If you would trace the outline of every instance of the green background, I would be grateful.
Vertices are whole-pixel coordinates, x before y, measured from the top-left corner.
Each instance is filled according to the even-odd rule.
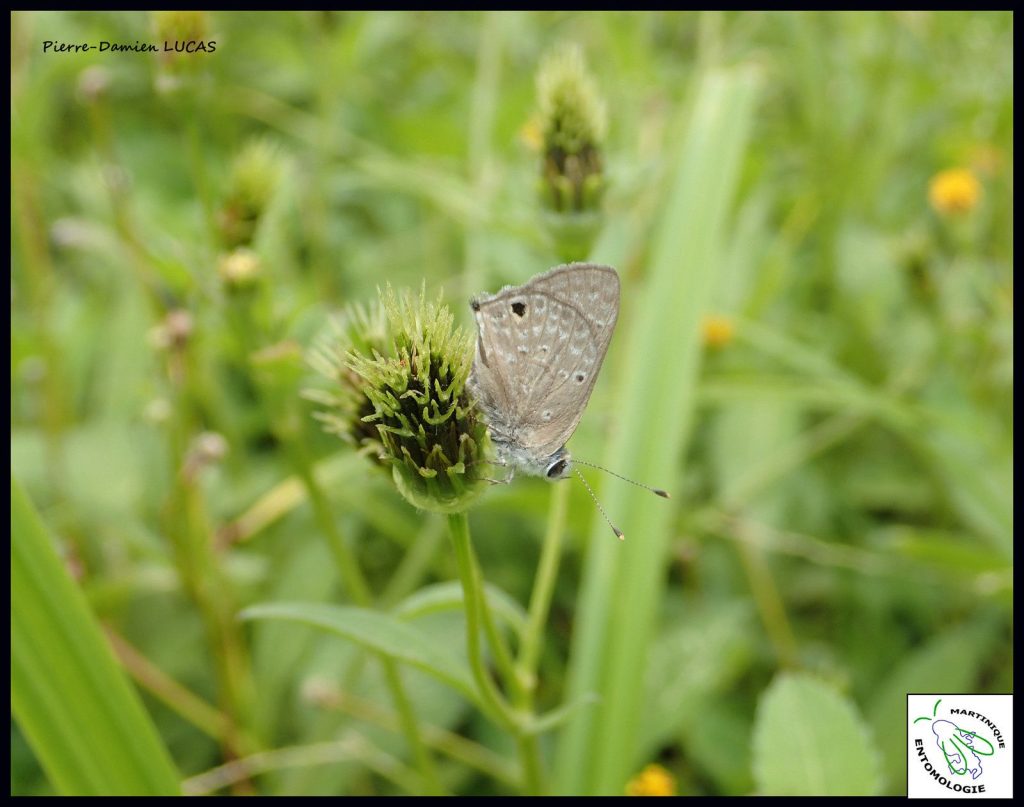
[[[166,61],[147,53],[42,53],[42,42],[161,42],[160,19],[141,13],[13,13],[12,18],[11,468],[27,493],[14,536],[38,535],[33,505],[57,551],[76,586],[11,588],[15,630],[37,625],[40,651],[60,655],[81,603],[132,652],[126,665],[182,781],[240,755],[292,749],[225,792],[344,794],[415,792],[411,755],[380,713],[391,708],[375,662],[347,640],[289,622],[238,622],[242,607],[277,600],[348,604],[358,599],[332,563],[331,540],[341,540],[358,559],[374,602],[385,610],[423,586],[457,579],[443,519],[414,511],[370,464],[321,429],[301,391],[316,382],[302,356],[343,304],[370,300],[384,283],[442,294],[466,328],[470,295],[524,280],[560,262],[539,194],[535,73],[544,55],[564,41],[579,44],[607,108],[603,217],[592,260],[615,264],[622,278],[622,317],[572,452],[673,492],[668,503],[593,471],[586,474],[628,541],[615,542],[580,484],[568,481],[565,545],[539,665],[539,706],[586,700],[540,746],[554,791],[622,793],[628,778],[655,760],[674,774],[681,794],[905,792],[905,692],[1012,692],[1013,28],[1011,13],[210,13],[201,20],[217,51]],[[513,743],[462,695],[414,666],[399,665],[418,722],[472,741],[471,761],[440,746],[438,769],[449,792],[516,793]],[[528,602],[554,488],[539,479],[490,488],[469,516],[484,577],[519,603]],[[249,290],[230,290],[217,269],[231,245],[222,228],[237,158],[256,140],[270,153],[255,185],[269,189],[251,241],[260,276]],[[74,756],[51,733],[35,732],[14,680],[11,793],[77,792],[88,785],[53,773]],[[97,734],[66,711],[70,747],[106,753],[112,779],[132,793],[167,781],[166,764],[146,779],[118,749],[146,715],[132,713]],[[464,664],[464,620],[450,607],[411,620],[432,651]],[[978,201],[959,214],[929,204],[930,180],[946,168],[969,170],[981,185]],[[187,310],[192,327],[183,348],[161,346],[170,310]],[[719,347],[701,340],[706,315],[728,318],[732,337]],[[314,469],[323,497],[310,503],[295,468]],[[53,697],[90,698],[72,674]]]

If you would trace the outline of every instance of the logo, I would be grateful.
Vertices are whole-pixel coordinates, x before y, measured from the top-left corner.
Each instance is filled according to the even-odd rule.
[[[1012,728],[1012,695],[907,695],[908,739],[908,797],[979,797],[1012,797],[1012,747],[1010,743]]]

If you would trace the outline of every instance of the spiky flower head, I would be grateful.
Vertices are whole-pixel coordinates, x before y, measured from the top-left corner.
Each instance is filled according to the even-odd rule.
[[[330,382],[330,389],[307,395],[328,407],[318,414],[327,429],[358,445],[378,462],[390,468],[399,493],[420,509],[449,513],[464,510],[484,488],[484,461],[488,443],[486,426],[465,388],[472,362],[472,337],[454,325],[452,313],[440,301],[428,302],[424,293],[395,293],[389,286],[379,296],[379,302],[367,308],[351,306],[342,316],[329,343],[322,344],[311,357],[311,362]]]
[[[586,67],[581,49],[574,45],[563,45],[544,60],[537,74],[539,115],[537,129],[542,155],[542,169],[538,185],[544,209],[543,224],[552,246],[563,262],[586,260],[602,225],[601,198],[605,187],[601,150],[606,128],[605,105]]]
[[[280,185],[285,168],[284,158],[276,144],[263,139],[254,139],[246,144],[234,159],[227,179],[225,196],[218,212],[217,222],[224,245],[229,248],[251,245],[258,225]]]

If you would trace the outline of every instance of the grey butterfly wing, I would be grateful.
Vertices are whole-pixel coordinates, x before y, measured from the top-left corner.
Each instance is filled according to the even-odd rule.
[[[563,446],[577,427],[590,396],[616,324],[619,300],[619,279],[612,267],[589,264],[570,264],[557,267],[518,287],[511,287],[473,301],[479,330],[475,373],[492,396],[494,409],[499,413],[497,428],[510,434],[518,445],[539,457],[549,456]]]
[[[509,374],[512,369],[506,359],[512,350],[508,337],[494,313],[482,318],[477,307],[478,303],[475,299],[472,304],[476,313],[478,324],[478,336],[475,355],[469,382],[475,397],[486,416],[492,432],[498,439],[507,440],[512,436],[513,428],[511,421],[513,416]]]

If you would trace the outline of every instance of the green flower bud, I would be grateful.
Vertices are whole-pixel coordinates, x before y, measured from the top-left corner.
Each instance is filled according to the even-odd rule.
[[[329,407],[318,415],[328,430],[347,438],[390,469],[399,492],[417,508],[446,513],[463,511],[484,488],[485,453],[489,445],[486,426],[465,388],[472,362],[472,337],[455,326],[451,311],[439,301],[430,304],[422,291],[418,297],[408,292],[396,294],[388,287],[380,296],[380,303],[368,308],[350,307],[343,315],[330,344],[322,345],[311,357],[311,363],[332,382],[329,389],[306,395]]]
[[[151,21],[158,49],[157,56],[160,68],[157,78],[157,89],[162,92],[174,92],[182,86],[182,78],[187,74],[195,74],[203,66],[205,53],[201,51],[184,52],[177,49],[187,43],[204,42],[210,38],[210,14],[205,11],[175,11],[151,11]]]
[[[586,67],[582,53],[578,46],[566,45],[549,56],[538,71],[537,84],[543,146],[543,165],[542,174],[545,186],[544,201],[550,209],[561,212],[579,212],[598,209],[603,186],[601,154],[600,149],[606,131],[606,108]]]
[[[285,168],[284,161],[276,145],[268,141],[257,139],[249,142],[239,153],[232,164],[226,185],[227,191],[217,215],[217,222],[223,242],[227,248],[250,245],[255,237],[257,227],[280,185]]]

